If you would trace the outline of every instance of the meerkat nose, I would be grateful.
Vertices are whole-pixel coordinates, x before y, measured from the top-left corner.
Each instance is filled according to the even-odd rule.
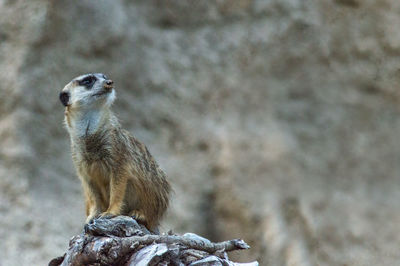
[[[106,80],[104,83],[103,87],[108,91],[110,91],[113,87],[113,81],[111,80]]]

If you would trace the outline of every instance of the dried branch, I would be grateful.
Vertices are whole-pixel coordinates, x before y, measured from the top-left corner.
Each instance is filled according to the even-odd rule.
[[[200,237],[195,238],[194,236],[185,236],[167,235],[154,235],[136,236],[132,237],[124,238],[121,244],[124,245],[129,245],[129,243],[133,243],[137,242],[141,245],[149,245],[153,243],[178,244],[193,249],[201,250],[206,252],[213,253],[219,250],[222,250],[227,252],[237,250],[244,249],[248,249],[251,247],[241,239],[236,239],[222,242],[214,243],[206,239],[199,241]]]
[[[172,233],[160,235],[149,232],[144,226],[137,223],[133,218],[124,216],[119,216],[111,219],[96,219],[90,224],[85,225],[83,233],[72,238],[70,242],[70,247],[64,256],[53,259],[49,264],[50,266],[63,265],[75,266],[80,265],[135,265],[139,264],[148,265],[153,265],[165,263],[180,265],[202,265],[202,263],[216,265],[236,265],[229,260],[226,252],[236,250],[247,249],[251,248],[243,240],[237,239],[216,243],[192,233],[187,233],[182,236],[172,234]],[[255,262],[248,265],[259,265]]]

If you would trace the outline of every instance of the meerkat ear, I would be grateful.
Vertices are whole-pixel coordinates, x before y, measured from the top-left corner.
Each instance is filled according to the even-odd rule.
[[[68,106],[69,104],[69,102],[70,96],[68,92],[62,92],[59,94],[59,98],[61,102],[64,106]]]

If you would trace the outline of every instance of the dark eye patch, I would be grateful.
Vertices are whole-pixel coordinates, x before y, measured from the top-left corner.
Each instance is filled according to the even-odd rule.
[[[78,82],[80,86],[84,86],[88,89],[91,89],[93,85],[96,81],[96,78],[95,77],[90,75],[91,76],[88,76]]]

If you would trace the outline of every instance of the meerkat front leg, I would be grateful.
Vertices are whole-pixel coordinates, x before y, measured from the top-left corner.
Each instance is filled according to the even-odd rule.
[[[110,192],[109,205],[106,211],[100,214],[100,217],[112,217],[121,214],[121,210],[123,206],[123,203],[125,195],[127,183],[127,177],[116,175],[111,177],[110,184]]]
[[[82,183],[84,192],[85,200],[85,206],[87,219],[86,217],[86,223],[89,223],[90,221],[101,213],[101,200],[100,195],[96,194],[95,190],[85,179],[81,179],[84,181]]]

